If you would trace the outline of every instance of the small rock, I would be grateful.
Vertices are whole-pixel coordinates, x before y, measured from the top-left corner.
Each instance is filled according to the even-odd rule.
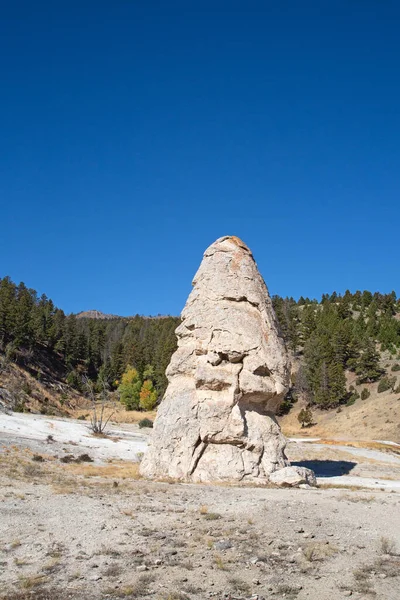
[[[140,565],[136,567],[136,571],[139,572],[143,572],[148,570],[148,567],[145,565]]]
[[[214,544],[214,549],[219,551],[224,550],[226,550],[232,548],[232,543],[228,540],[221,540],[215,543]]]
[[[162,564],[162,560],[160,559],[156,559],[154,562],[154,563],[156,566],[160,566]]]
[[[350,590],[344,590],[343,593],[344,596],[348,597],[352,595],[352,591]]]

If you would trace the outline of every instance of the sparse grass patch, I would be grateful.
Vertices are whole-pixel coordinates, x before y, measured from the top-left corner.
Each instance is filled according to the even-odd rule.
[[[214,561],[216,565],[216,567],[220,570],[224,570],[224,571],[228,570],[228,569],[225,563],[220,555],[216,554],[214,557]]]
[[[122,461],[104,465],[69,464],[65,468],[66,471],[74,475],[81,475],[85,477],[95,477],[112,478],[133,479],[135,480],[140,479],[139,467],[139,463],[129,463]]]
[[[26,464],[23,468],[23,473],[26,477],[31,478],[41,477],[45,475],[46,471],[41,467],[37,465],[30,464]]]
[[[150,572],[148,573],[144,573],[141,575],[140,576],[138,580],[139,581],[143,584],[148,584],[154,582],[156,579],[156,575],[154,572]]]
[[[58,557],[53,557],[52,559],[45,564],[42,568],[43,571],[48,574],[56,572],[59,569],[60,565],[60,558]]]
[[[65,550],[65,546],[63,544],[59,543],[54,543],[48,551],[47,550],[46,556],[48,556],[54,559],[59,559],[62,555]]]
[[[223,517],[218,513],[206,513],[204,516],[205,520],[210,521],[221,519]]]
[[[134,598],[141,598],[148,593],[148,584],[155,580],[155,576],[153,573],[144,573],[132,584],[123,588],[116,590],[110,590],[110,595],[115,598],[116,597],[127,598],[125,597]]]
[[[376,501],[376,500],[375,496],[369,495],[371,496],[367,496],[363,495],[363,496],[347,494],[342,494],[336,498],[338,499],[336,500],[342,500],[355,503],[370,503]]]
[[[120,565],[115,564],[113,565],[109,565],[103,572],[106,577],[116,577],[122,574],[122,569]]]
[[[102,546],[100,551],[96,554],[103,555],[107,555],[116,558],[120,556],[121,556],[121,552],[113,548]]]
[[[162,596],[161,595],[160,600],[190,600],[188,596],[188,595],[183,592],[176,590],[169,592],[166,596]]]
[[[230,585],[236,593],[236,591],[240,592],[247,593],[250,591],[250,587],[248,583],[241,579],[237,577],[232,577],[228,578],[228,580],[229,585]]]
[[[374,564],[371,568],[377,572],[385,574],[388,577],[397,577],[400,572],[400,560],[392,558],[380,557]]]
[[[337,548],[329,544],[324,543],[320,542],[312,542],[306,546],[303,550],[303,554],[306,560],[310,562],[317,561],[321,561],[331,556],[337,552]]]
[[[291,597],[295,596],[300,592],[301,588],[300,586],[292,586],[288,584],[279,584],[277,588],[277,593],[281,594],[290,598]]]
[[[135,583],[135,584],[124,587],[118,590],[109,590],[115,597],[120,597],[125,598],[123,597],[140,598],[146,591],[146,586],[139,583]]]
[[[70,600],[71,598],[70,592],[66,591],[65,589],[55,588],[54,587],[50,588],[46,585],[46,588],[35,587],[34,590],[30,589],[26,590],[22,589],[13,592],[9,592],[4,595],[0,593],[0,600]]]
[[[138,531],[137,532],[138,534],[143,536],[145,537],[149,537],[156,533],[155,530],[149,528],[144,526]]]
[[[198,594],[202,592],[203,592],[203,588],[196,587],[196,586],[190,583],[188,583],[184,585],[183,590],[185,593],[190,594]]]
[[[380,552],[383,554],[391,555],[392,556],[396,556],[397,554],[396,548],[396,544],[394,540],[390,538],[383,536],[380,539]]]
[[[112,417],[109,423],[137,423],[144,418],[147,418],[154,421],[156,415],[156,411],[127,411],[123,405],[117,404],[116,407],[111,404],[105,408],[103,417],[106,419],[111,415]],[[83,407],[68,411],[70,416],[78,420],[81,415],[89,418],[88,408]]]
[[[39,575],[25,576],[21,576],[19,579],[19,583],[21,588],[25,590],[30,590],[34,588],[42,585],[47,582],[48,578],[44,575],[38,574]]]
[[[364,565],[353,571],[353,575],[355,580],[354,592],[355,591],[361,594],[374,595],[376,594],[371,581],[371,567],[367,565]]]
[[[14,558],[14,564],[19,567],[22,566],[29,564],[29,562],[25,559]]]

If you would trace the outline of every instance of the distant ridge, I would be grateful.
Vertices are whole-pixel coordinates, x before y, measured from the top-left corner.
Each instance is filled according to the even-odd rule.
[[[96,310],[90,310],[86,311],[83,311],[77,314],[76,313],[76,318],[82,319],[80,318],[99,319],[113,319],[120,318],[116,315],[110,314],[101,313],[103,312]]]
[[[122,316],[111,314],[106,314],[100,311],[96,310],[90,310],[86,311],[82,311],[76,314],[76,318],[81,319],[99,319],[103,320],[120,319],[132,319],[136,316],[140,316],[145,319],[165,319],[170,317],[170,315],[161,315],[151,316],[135,315],[122,317]]]

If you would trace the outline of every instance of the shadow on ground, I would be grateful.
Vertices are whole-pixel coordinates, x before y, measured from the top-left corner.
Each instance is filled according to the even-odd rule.
[[[294,466],[299,466],[308,468],[314,471],[317,477],[334,477],[350,473],[357,464],[356,462],[347,461],[321,460],[307,460],[290,463]]]

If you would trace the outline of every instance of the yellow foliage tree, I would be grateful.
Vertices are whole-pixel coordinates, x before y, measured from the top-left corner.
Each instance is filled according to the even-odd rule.
[[[140,393],[142,385],[140,379],[138,372],[136,369],[129,365],[128,365],[121,379],[121,382],[118,388],[121,402],[126,406],[127,410],[138,410],[140,402]]]
[[[156,405],[157,401],[157,393],[153,386],[152,381],[148,379],[144,381],[143,385],[140,392],[140,408],[144,410],[153,410]]]

